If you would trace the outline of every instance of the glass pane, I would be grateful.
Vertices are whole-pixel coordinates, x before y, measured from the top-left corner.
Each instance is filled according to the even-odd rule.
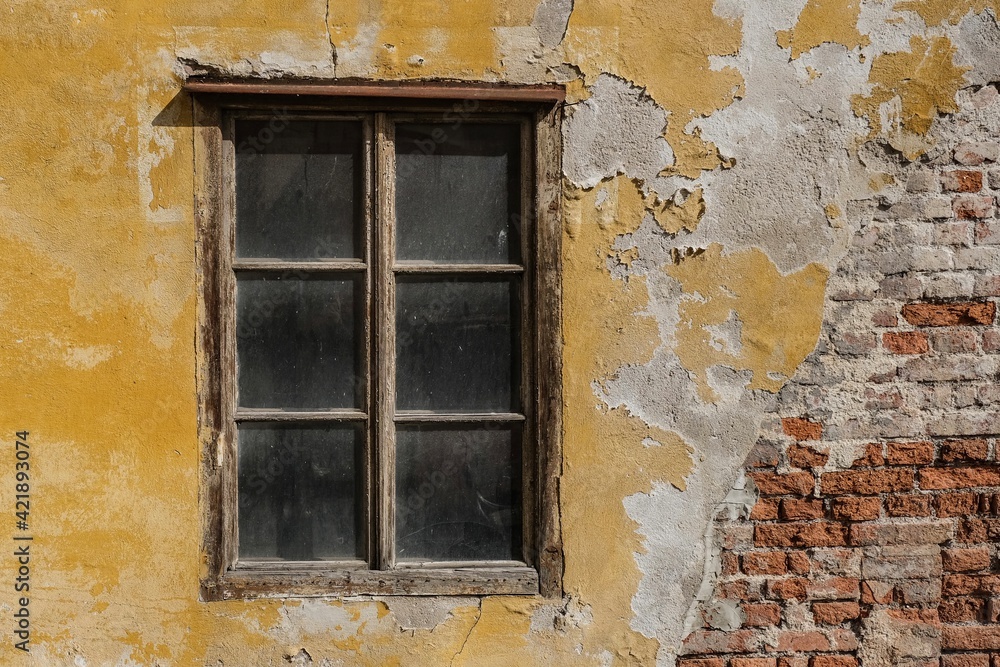
[[[475,282],[470,281],[400,278],[397,285],[397,409],[475,412],[505,412],[517,409],[517,317],[516,281],[502,280]]]
[[[357,227],[362,217],[362,127],[359,122],[289,121],[277,117],[269,121],[237,121],[236,126],[236,252],[239,257],[303,259],[361,257]]]
[[[398,560],[521,560],[521,452],[519,430],[506,425],[495,427],[451,427],[436,425],[403,427],[397,430],[396,497],[396,554]]]
[[[263,424],[243,424],[239,430],[239,558],[244,559],[276,559],[297,561],[364,558],[361,522],[362,494],[362,428],[355,426],[310,427]]]
[[[309,410],[361,407],[364,390],[360,348],[362,344],[360,302],[363,297],[362,278],[327,277],[289,278],[272,275],[240,274],[237,283],[237,341],[239,406],[250,408],[276,408]]]
[[[396,129],[396,185],[397,259],[465,263],[518,263],[520,259],[520,126],[516,124],[465,124],[397,124]]]

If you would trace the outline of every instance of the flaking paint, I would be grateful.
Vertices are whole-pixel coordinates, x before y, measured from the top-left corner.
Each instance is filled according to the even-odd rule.
[[[930,146],[924,136],[936,115],[951,111],[969,66],[956,61],[961,20],[996,4],[988,1],[681,0],[677,2],[582,0],[557,6],[543,36],[535,26],[539,2],[481,0],[441,3],[218,1],[59,3],[15,0],[5,6],[0,63],[0,211],[4,276],[0,284],[3,433],[30,429],[36,467],[34,629],[31,657],[0,641],[0,663],[15,665],[280,665],[308,659],[324,665],[670,665],[711,553],[708,519],[734,483],[768,398],[816,343],[826,281],[875,192],[897,188],[865,148],[885,141],[914,158]],[[198,322],[189,101],[178,93],[183,59],[240,75],[389,78],[448,78],[567,83],[571,105],[588,99],[598,111],[592,132],[622,132],[597,81],[606,76],[643,92],[663,119],[669,161],[655,136],[628,147],[641,157],[585,183],[566,179],[564,212],[565,460],[562,490],[566,601],[494,597],[442,601],[431,622],[402,630],[391,599],[199,602],[199,440],[194,342]],[[759,196],[769,182],[784,203],[742,211],[739,201]],[[569,152],[594,138],[571,131],[564,137]],[[12,469],[0,468],[1,498],[11,493]],[[11,579],[11,559],[0,559],[0,580]],[[798,100],[794,110],[770,103],[775,97]],[[659,174],[633,170],[659,162]]]

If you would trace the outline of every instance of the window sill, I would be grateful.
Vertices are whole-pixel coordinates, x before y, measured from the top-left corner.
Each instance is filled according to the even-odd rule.
[[[442,596],[479,595],[537,595],[539,591],[538,573],[534,568],[525,566],[491,567],[487,566],[438,568],[422,567],[405,567],[389,570],[347,569],[330,570],[328,563],[276,563],[239,564],[214,582],[203,582],[202,599],[206,601],[264,598],[325,597],[342,597],[376,595]]]

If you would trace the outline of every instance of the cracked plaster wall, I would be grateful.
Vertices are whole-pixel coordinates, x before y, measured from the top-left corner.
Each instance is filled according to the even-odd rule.
[[[0,644],[2,664],[73,665],[670,665],[712,560],[711,516],[722,505],[736,511],[751,501],[739,472],[774,396],[814,347],[823,321],[825,285],[880,193],[892,190],[896,165],[933,147],[927,131],[937,116],[952,112],[959,89],[998,79],[996,3],[985,0],[764,0],[429,2],[103,2],[69,6],[36,0],[14,0],[0,29],[1,108],[0,199],[5,273],[0,294],[4,432],[29,428],[37,440],[38,548],[34,651],[28,657]],[[565,472],[562,487],[566,600],[553,602],[526,598],[197,602],[199,561],[198,442],[194,342],[197,319],[189,105],[177,95],[184,62],[197,62],[243,76],[431,78],[564,83],[569,91],[564,137]]]

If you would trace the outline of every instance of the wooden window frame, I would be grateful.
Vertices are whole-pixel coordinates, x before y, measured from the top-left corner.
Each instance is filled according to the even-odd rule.
[[[562,471],[561,312],[561,87],[405,82],[390,84],[190,79],[183,86],[192,99],[195,159],[195,200],[200,291],[198,353],[199,434],[203,450],[200,502],[203,517],[201,595],[206,601],[244,598],[391,595],[523,595],[562,596],[563,564],[558,486]],[[391,466],[392,446],[369,452],[378,442],[392,444],[395,418],[376,420],[376,415],[393,415],[392,327],[390,303],[372,309],[372,290],[392,298],[393,272],[461,274],[466,266],[390,265],[393,222],[391,182],[373,180],[373,175],[385,176],[392,157],[388,148],[393,118],[427,115],[475,120],[518,118],[522,123],[523,220],[521,286],[522,394],[525,428],[522,438],[525,563],[481,562],[394,564],[389,543],[394,517]],[[237,562],[237,484],[236,425],[238,421],[293,421],[309,414],[235,410],[235,269],[259,268],[313,271],[366,270],[366,340],[378,346],[366,368],[376,370],[368,380],[365,494],[382,489],[367,506],[377,509],[365,522],[368,555],[379,554],[378,562],[274,562],[246,564]],[[272,117],[278,112],[313,117],[358,117],[374,119],[376,125],[366,132],[364,163],[366,185],[364,262],[236,262],[235,257],[233,162],[231,134],[232,118],[254,114]],[[473,419],[455,417],[455,421],[504,420],[502,415],[478,415]],[[514,271],[512,266],[485,267],[498,275]],[[359,415],[348,409],[332,416],[349,420]]]

